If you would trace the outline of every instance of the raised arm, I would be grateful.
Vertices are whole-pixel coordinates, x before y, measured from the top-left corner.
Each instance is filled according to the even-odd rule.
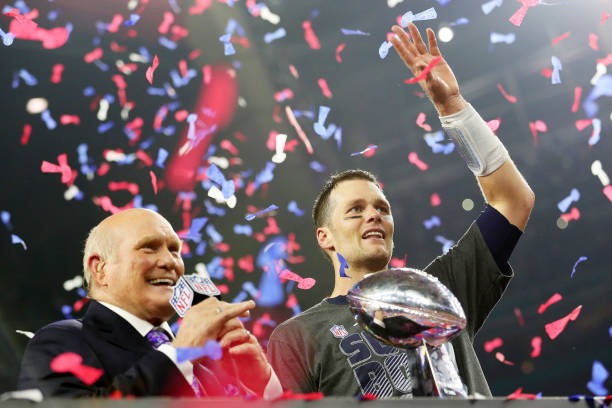
[[[510,158],[505,148],[474,109],[465,100],[460,93],[458,83],[450,67],[441,54],[433,30],[427,27],[428,47],[424,42],[416,26],[410,22],[408,26],[410,37],[400,26],[393,26],[392,31],[396,34],[391,40],[393,46],[416,78],[436,59],[440,59],[426,77],[418,82],[437,110],[444,128],[453,141],[475,175],[486,201],[504,216],[511,223],[523,231],[526,225],[535,200],[535,195]]]

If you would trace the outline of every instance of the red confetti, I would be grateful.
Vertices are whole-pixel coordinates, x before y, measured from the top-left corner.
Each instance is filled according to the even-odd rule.
[[[501,118],[497,118],[487,122],[487,126],[495,133],[498,129],[501,124]]]
[[[401,259],[393,257],[392,258],[390,262],[390,266],[394,268],[403,268],[406,266],[407,254],[406,254],[403,259]]]
[[[441,62],[442,58],[442,57],[438,56],[432,60],[422,72],[421,74],[416,77],[406,80],[405,79],[405,83],[410,84],[418,82],[425,79],[429,73],[437,64]]]
[[[524,319],[520,310],[520,309],[515,307],[514,309],[514,313],[520,326],[524,326]]]
[[[598,59],[595,61],[599,64],[602,64],[607,66],[608,65],[612,63],[612,54],[608,54],[607,57],[606,57],[602,59]]]
[[[336,60],[338,63],[342,63],[342,59],[340,55],[340,54],[344,49],[346,45],[346,43],[342,43],[336,48],[335,53]]]
[[[563,214],[560,217],[567,222],[569,222],[571,220],[578,220],[580,217],[580,211],[575,207],[573,207],[569,213]]]
[[[212,0],[196,0],[194,6],[190,7],[189,10],[189,14],[193,15],[196,14],[201,14],[212,5]]]
[[[136,157],[143,162],[146,166],[150,166],[153,164],[153,160],[151,158],[147,153],[142,150],[138,150],[136,153]]]
[[[291,390],[287,390],[279,397],[275,400],[318,400],[324,398],[324,394],[320,392],[314,392],[306,394],[294,394]]]
[[[159,64],[158,56],[156,55],[155,54],[152,65],[148,68],[147,69],[146,74],[146,78],[151,85],[152,85],[153,79],[153,74],[157,68]]]
[[[151,180],[152,185],[153,187],[154,193],[156,196],[158,191],[157,184],[157,178],[155,174],[151,169],[149,172]]]
[[[298,282],[298,288],[306,290],[312,288],[316,282],[316,280],[312,278],[303,278],[291,271],[285,269],[278,275],[282,279],[286,279]]]
[[[486,342],[485,341],[484,348],[486,352],[490,352],[497,348],[501,347],[503,345],[503,341],[502,339],[498,337]]]
[[[575,125],[578,131],[581,131],[592,124],[592,119],[580,119],[582,120],[577,120],[575,123]]]
[[[292,99],[294,96],[293,92],[290,88],[286,88],[281,91],[275,93],[274,96],[274,100],[277,102],[282,102],[288,99]]]
[[[285,112],[288,119],[291,124],[295,129],[298,135],[304,144],[309,154],[313,154],[314,152],[309,140],[306,134],[302,129],[294,115],[292,109],[288,106],[285,107]]]
[[[321,48],[321,46],[317,37],[312,28],[311,22],[309,21],[305,21],[301,24],[304,30],[304,38],[311,48],[316,50]]]
[[[538,310],[538,314],[542,314],[549,306],[562,300],[562,296],[558,293],[556,293],[550,297],[545,303],[539,306]]]
[[[532,348],[533,348],[531,353],[530,354],[531,357],[534,358],[538,357],[541,353],[541,349],[542,341],[541,337],[537,336],[532,339],[531,344]]]
[[[52,73],[51,82],[56,84],[60,82],[61,82],[62,76],[62,75],[64,68],[63,64],[55,64],[52,69]]]
[[[27,16],[21,16],[16,8],[14,11],[5,14],[13,18],[9,26],[9,31],[17,39],[41,41],[44,49],[53,49],[58,48],[64,45],[68,39],[69,33],[65,27],[56,27],[48,30],[40,27]]]
[[[533,400],[538,398],[538,394],[528,394],[522,393],[522,388],[523,387],[519,388],[514,392],[506,397],[507,400],[513,400],[522,399]]]
[[[290,293],[285,304],[286,307],[291,309],[292,308],[296,305],[297,305],[297,300],[296,296],[292,293]]]
[[[264,228],[263,232],[265,235],[269,235],[280,234],[280,230],[277,224],[275,219],[272,217],[268,217],[267,219],[267,223],[268,225]]]
[[[515,0],[523,4],[509,19],[510,22],[516,26],[520,26],[529,8],[534,6],[538,4],[540,0]]]
[[[299,78],[299,74],[297,70],[294,65],[289,65],[289,68],[291,73],[294,78]]]
[[[516,103],[517,102],[517,98],[514,96],[507,94],[507,93],[504,89],[500,83],[498,83],[497,86],[500,91],[505,98],[510,102],[512,103]]]
[[[253,272],[254,268],[253,261],[253,257],[252,255],[248,255],[246,256],[238,259],[238,267],[239,267],[249,273]]]
[[[26,145],[28,144],[32,129],[32,126],[29,124],[24,124],[23,131],[20,142],[21,142],[21,145]]]
[[[581,97],[582,91],[582,87],[578,86],[574,88],[574,101],[571,110],[573,112],[577,112],[578,108],[579,108],[579,104]]]
[[[551,340],[553,340],[561,334],[570,320],[575,321],[581,311],[582,305],[580,305],[573,310],[569,315],[558,320],[545,325],[546,332]]]
[[[319,78],[317,82],[322,91],[323,94],[326,98],[331,99],[333,96],[332,92],[331,92],[325,79],[323,78]]]
[[[540,71],[540,74],[545,77],[550,79],[552,76],[553,70],[549,68],[545,68]]]
[[[441,200],[439,195],[436,193],[435,193],[430,196],[430,204],[435,207],[440,205],[441,204]]]
[[[420,112],[417,117],[416,122],[417,125],[427,131],[427,132],[431,132],[432,129],[430,125],[426,123],[425,124],[426,118],[426,114],[422,112]]]
[[[138,184],[122,181],[124,182],[114,182],[110,181],[108,187],[110,191],[128,190],[131,194],[135,195],[139,193],[139,188]]]
[[[611,203],[612,201],[612,185],[608,185],[604,187],[603,190],[604,195],[608,198]]]
[[[234,155],[238,155],[239,153],[237,149],[229,140],[225,139],[221,141],[220,146],[222,148],[228,151]]]
[[[555,38],[552,42],[553,45],[555,45],[562,40],[569,37],[571,33],[572,32],[567,32]]]
[[[497,352],[495,355],[495,358],[499,361],[507,365],[509,365],[513,366],[515,364],[505,359],[505,357],[501,352]]]
[[[546,123],[540,120],[536,120],[535,122],[529,122],[529,127],[533,136],[534,140],[534,144],[536,145],[538,144],[537,133],[540,132],[547,132],[547,127]]]
[[[422,171],[424,171],[428,169],[428,165],[420,160],[416,152],[411,152],[408,156],[408,158],[409,162],[413,164]]]
[[[589,47],[597,51],[599,50],[598,41],[598,37],[597,35],[593,33],[589,33]]]
[[[103,50],[99,47],[84,55],[84,60],[86,63],[90,63],[95,60],[100,59],[103,55]]]
[[[163,20],[159,27],[158,28],[158,32],[165,35],[174,21],[174,16],[172,12],[166,11],[164,14]]]
[[[58,161],[58,165],[46,161],[42,161],[41,170],[44,173],[62,173],[61,182],[71,186],[76,178],[78,173],[70,168],[67,163],[67,154],[63,153],[57,157]]]
[[[80,120],[79,116],[75,115],[61,115],[60,118],[60,123],[64,125],[71,124],[79,125],[80,124]]]
[[[603,24],[606,20],[610,18],[611,15],[612,17],[612,14],[607,12],[603,12],[603,13],[601,17],[601,24]]]
[[[55,372],[61,373],[66,372],[70,372],[86,384],[91,385],[95,383],[102,375],[104,371],[93,367],[82,365],[82,357],[76,353],[66,352],[55,357],[50,364],[50,368]]]
[[[186,110],[184,109],[176,111],[175,114],[175,120],[179,122],[181,122],[185,120],[189,114],[190,113]],[[159,126],[161,127],[161,122]]]
[[[123,21],[123,17],[119,14],[115,14],[112,20],[107,27],[107,31],[114,33],[116,33],[118,30]]]

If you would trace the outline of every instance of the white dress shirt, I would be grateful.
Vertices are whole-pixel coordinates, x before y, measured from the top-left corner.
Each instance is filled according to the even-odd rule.
[[[163,322],[160,326],[154,326],[150,323],[126,311],[119,307],[106,302],[98,301],[101,304],[113,311],[129,323],[140,335],[144,337],[154,328],[160,328],[167,332],[172,340],[175,338],[170,326],[167,322]],[[188,383],[192,384],[194,379],[193,368],[193,364],[189,360],[178,362],[176,348],[169,343],[166,343],[159,346],[156,350],[163,353],[173,362],[183,375]],[[278,378],[271,366],[271,376],[264,390],[263,397],[266,400],[276,399],[282,395],[282,387]]]

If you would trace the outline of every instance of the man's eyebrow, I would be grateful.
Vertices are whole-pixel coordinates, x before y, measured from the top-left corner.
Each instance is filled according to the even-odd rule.
[[[152,243],[160,240],[157,238],[153,236],[145,236],[140,239],[139,239],[135,245],[137,247],[141,246],[145,244]]]
[[[361,204],[365,201],[364,200],[363,198],[357,198],[350,201],[345,204],[345,208],[351,207],[357,204]]]

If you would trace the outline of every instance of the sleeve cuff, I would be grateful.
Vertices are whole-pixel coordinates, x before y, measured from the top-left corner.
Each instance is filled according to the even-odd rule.
[[[283,393],[282,387],[280,382],[273,368],[271,366],[271,375],[269,380],[264,390],[263,397],[264,400],[273,400],[279,398]]]
[[[193,380],[193,367],[192,362],[188,360],[180,362],[177,361],[177,355],[176,348],[167,343],[160,345],[157,349],[157,351],[161,352],[167,356],[175,365],[179,370],[189,384],[192,384]]]

